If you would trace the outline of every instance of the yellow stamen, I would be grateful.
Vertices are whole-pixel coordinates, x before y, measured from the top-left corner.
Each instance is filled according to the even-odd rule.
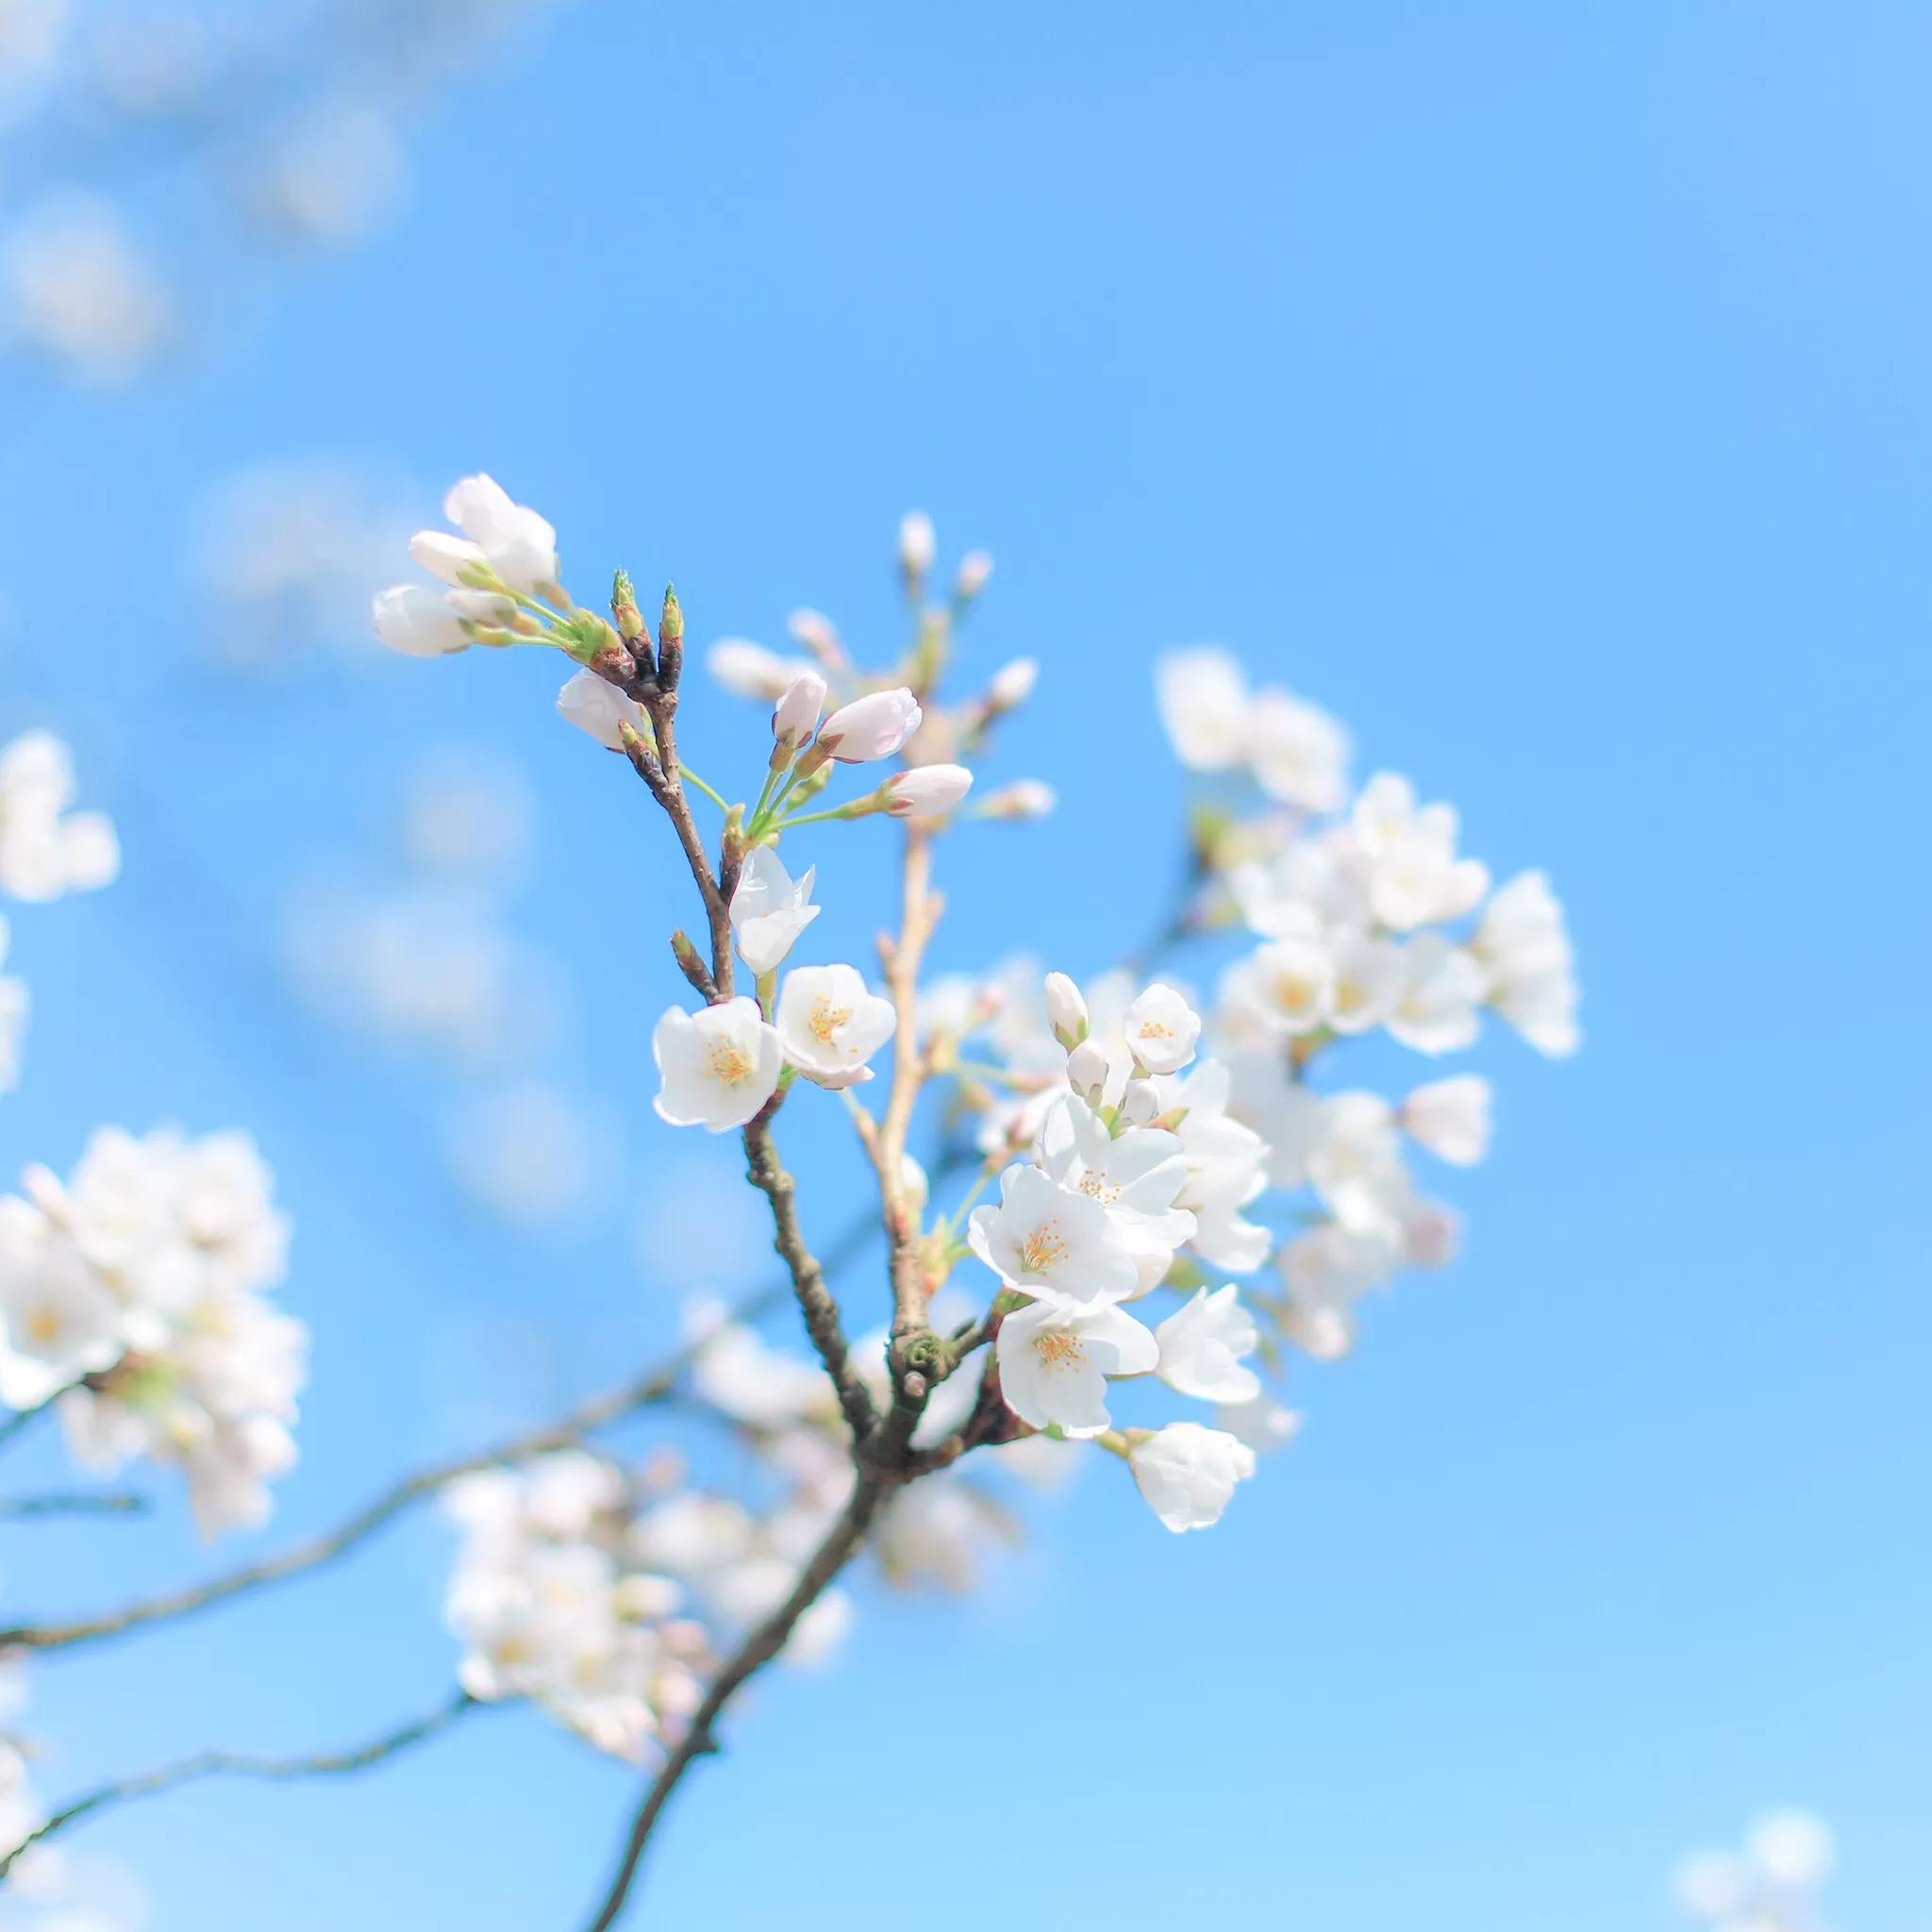
[[[707,1066],[712,1077],[726,1086],[735,1087],[749,1078],[753,1071],[753,1061],[736,1041],[726,1039],[713,1040],[707,1049]]]
[[[1068,1242],[1058,1235],[1057,1223],[1051,1220],[1039,1225],[1025,1237],[1021,1248],[1021,1257],[1028,1273],[1039,1274],[1057,1266],[1065,1259],[1069,1252]]]

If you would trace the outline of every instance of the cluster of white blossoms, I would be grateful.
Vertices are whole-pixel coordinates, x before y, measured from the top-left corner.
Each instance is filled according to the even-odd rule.
[[[1714,1932],[1826,1932],[1819,1895],[1836,1862],[1836,1848],[1830,1829],[1819,1819],[1802,1811],[1789,1810],[1766,1815],[1750,1827],[1741,1850],[1710,1850],[1688,1857],[1677,1870],[1674,1887],[1678,1906],[1686,1916]]]
[[[217,1133],[191,1141],[169,1131],[140,1137],[110,1127],[96,1131],[67,1183],[41,1166],[24,1172],[21,1194],[0,1197],[0,1398],[20,1412],[56,1402],[72,1455],[89,1470],[109,1471],[141,1455],[181,1468],[203,1535],[260,1524],[270,1512],[268,1483],[293,1464],[296,1398],[305,1379],[308,1329],[267,1299],[284,1274],[288,1224],[272,1204],[272,1176],[245,1134]]]
[[[526,1698],[539,1703],[601,1750],[634,1759],[694,1711],[703,1695],[697,1674],[708,1659],[704,1626],[677,1614],[684,1594],[677,1583],[641,1559],[635,1524],[636,1488],[618,1465],[586,1452],[559,1450],[519,1468],[479,1472],[451,1486],[445,1504],[464,1537],[448,1595],[447,1619],[466,1648],[459,1672],[462,1688],[479,1699]]]
[[[653,1035],[662,1120],[741,1136],[820,1358],[795,1361],[736,1324],[707,1337],[691,1371],[696,1397],[740,1437],[780,1493],[760,1509],[692,1488],[661,1494],[597,1477],[597,1507],[579,1514],[556,1587],[524,1573],[533,1541],[499,1482],[488,1508],[500,1564],[473,1539],[456,1618],[472,1647],[470,1680],[541,1697],[589,1735],[628,1745],[676,1724],[691,1689],[654,1690],[661,1639],[639,1640],[641,1664],[610,1662],[637,1624],[694,1619],[718,1641],[784,1605],[868,1479],[861,1446],[888,1411],[902,1418],[900,1481],[876,1504],[868,1541],[889,1577],[967,1585],[1008,1518],[961,1458],[1076,1456],[1090,1442],[1123,1460],[1160,1524],[1176,1532],[1208,1526],[1297,1422],[1263,1384],[1286,1340],[1325,1357],[1349,1345],[1355,1297],[1405,1264],[1446,1260],[1457,1224],[1410,1175],[1411,1148],[1453,1166],[1481,1159],[1489,1141],[1489,1085],[1472,1074],[1421,1081],[1398,1102],[1332,1083],[1336,1049],[1374,1030],[1431,1058],[1469,1045],[1491,1008],[1549,1054],[1574,1047],[1575,991],[1560,910],[1537,874],[1491,893],[1487,868],[1458,853],[1456,814],[1385,774],[1350,798],[1345,734],[1285,691],[1254,691],[1224,653],[1187,651],[1160,666],[1160,701],[1184,764],[1259,788],[1257,814],[1223,803],[1195,822],[1195,888],[1157,945],[1246,935],[1208,1003],[1178,978],[1108,972],[1087,985],[1023,963],[920,984],[917,969],[937,907],[924,881],[936,841],[963,818],[1026,820],[1052,808],[1049,788],[1025,779],[985,796],[974,775],[998,721],[1029,699],[1039,667],[1016,658],[963,701],[940,697],[959,619],[985,588],[991,560],[968,557],[943,601],[927,598],[936,541],[924,517],[905,520],[898,553],[912,638],[884,674],[861,670],[828,617],[795,612],[792,657],[733,639],[712,650],[711,670],[730,691],[771,706],[761,782],[738,804],[694,773],[675,745],[684,615],[668,590],[656,644],[620,572],[606,620],[562,588],[552,525],[481,475],[458,484],[445,508],[461,534],[423,531],[410,549],[439,586],[396,587],[375,600],[376,634],[404,654],[435,658],[474,644],[558,647],[578,666],[557,699],[562,719],[632,764],[675,825],[704,906],[711,956],[677,931],[672,948],[702,1005],[666,1009]],[[808,1251],[770,1136],[775,1115],[812,1086],[835,1091],[875,1169],[892,1263],[893,1329],[852,1341]],[[788,858],[807,830],[879,814],[909,821],[901,933],[881,942],[884,991],[849,964],[789,964],[819,911],[820,864]],[[978,1181],[946,1212],[905,1141],[926,1087],[982,1158]],[[789,1636],[791,1655],[844,1621],[844,1599],[823,1594]],[[891,759],[897,768],[842,803],[822,797],[841,770]],[[1137,1417],[1131,1385],[1206,1406],[1194,1418]],[[969,1257],[991,1274],[958,1322],[939,1315]],[[864,1090],[891,1044],[891,1093],[875,1113]],[[648,1614],[612,1608],[635,1575],[650,1579]],[[622,1720],[595,1705],[614,1673],[625,1682]],[[701,799],[722,815],[714,874]]]
[[[686,1318],[695,1343],[691,1391],[753,1456],[765,1499],[757,1505],[691,1479],[683,1455],[661,1448],[635,1467],[586,1450],[557,1451],[518,1468],[477,1473],[450,1487],[446,1506],[462,1537],[445,1608],[463,1648],[461,1686],[478,1699],[529,1698],[600,1749],[633,1761],[676,1740],[701,1700],[704,1678],[732,1641],[766,1617],[794,1588],[803,1566],[847,1504],[855,1476],[832,1384],[819,1365],[775,1348],[711,1303],[692,1303]],[[1017,1537],[1017,1512],[996,1483],[951,1472],[902,1489],[883,1513],[869,1545],[880,1577],[893,1587],[967,1591],[979,1580],[991,1553]],[[788,1663],[808,1666],[825,1660],[846,1637],[854,1612],[846,1592],[826,1589],[799,1621],[784,1648]],[[995,1451],[1004,1476],[1037,1489],[1063,1474],[1062,1446],[1038,1438]],[[975,1396],[971,1375],[946,1383],[916,1439],[924,1448],[961,1424]],[[885,1335],[878,1332],[855,1345],[867,1381],[880,1400],[887,1396]]]
[[[1191,919],[1196,930],[1244,929],[1254,945],[1223,973],[1208,1032],[1229,1066],[1232,1111],[1268,1142],[1268,1184],[1313,1202],[1276,1257],[1283,1290],[1272,1307],[1286,1337],[1319,1357],[1336,1357],[1352,1345],[1356,1301],[1406,1265],[1439,1266],[1454,1254],[1459,1227],[1454,1212],[1418,1190],[1408,1160],[1411,1146],[1453,1167],[1475,1164],[1488,1153],[1491,1091],[1484,1076],[1465,1073],[1421,1082],[1398,1099],[1330,1082],[1336,1046],[1377,1032],[1431,1059],[1471,1047],[1491,1010],[1545,1056],[1567,1056],[1578,1045],[1574,965],[1561,910],[1541,873],[1525,872],[1492,891],[1488,867],[1461,854],[1453,807],[1420,803],[1408,779],[1376,774],[1351,801],[1339,760],[1323,784],[1291,798],[1294,808],[1245,819],[1221,806],[1196,817],[1196,856],[1205,882]],[[1186,763],[1213,767],[1204,750],[1246,729],[1239,674],[1224,653],[1194,650],[1165,659],[1158,679],[1168,731]]]

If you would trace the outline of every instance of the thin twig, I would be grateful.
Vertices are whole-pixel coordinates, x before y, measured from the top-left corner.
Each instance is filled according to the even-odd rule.
[[[0,1651],[13,1647],[47,1650],[96,1640],[194,1612],[233,1595],[291,1577],[340,1558],[412,1505],[464,1475],[568,1446],[637,1410],[666,1399],[705,1345],[702,1338],[685,1345],[650,1371],[589,1400],[552,1423],[507,1439],[478,1452],[425,1468],[382,1493],[331,1531],[306,1540],[280,1553],[195,1586],[142,1602],[107,1616],[63,1624],[21,1625],[0,1630]],[[793,1294],[790,1276],[754,1294],[733,1310],[733,1321],[753,1321]],[[871,1236],[870,1219],[859,1217],[827,1254],[827,1266],[835,1270],[854,1257]]]
[[[65,1806],[0,1858],[0,1879],[4,1879],[18,1857],[88,1815],[134,1799],[158,1793],[213,1775],[234,1775],[277,1781],[349,1774],[367,1768],[430,1738],[472,1710],[483,1707],[466,1692],[459,1692],[431,1711],[358,1746],[344,1751],[287,1757],[210,1750],[143,1774],[101,1785]]]
[[[0,1500],[0,1521],[92,1514],[130,1515],[143,1513],[153,1507],[149,1498],[133,1492],[76,1492],[42,1494]]]
[[[892,1245],[891,1273],[894,1302],[892,1331],[895,1340],[924,1328],[927,1294],[915,1241],[917,1218],[904,1191],[904,1161],[914,1108],[927,1071],[918,1034],[918,979],[924,953],[941,907],[930,891],[931,847],[929,831],[915,824],[907,829],[902,866],[902,919],[897,940],[880,941],[886,976],[896,1017],[892,1088],[876,1137],[876,1167]]]

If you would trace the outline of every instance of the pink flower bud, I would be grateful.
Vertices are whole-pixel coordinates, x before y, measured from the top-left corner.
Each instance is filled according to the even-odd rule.
[[[937,764],[910,769],[896,774],[886,784],[887,808],[894,816],[920,819],[937,816],[953,808],[963,798],[974,781],[971,771],[957,764]]]
[[[825,757],[843,762],[866,762],[888,757],[898,751],[922,722],[923,711],[910,690],[900,688],[868,694],[834,711],[819,730],[815,749]]]
[[[781,746],[790,749],[804,741],[817,726],[827,692],[826,681],[816,671],[807,670],[800,673],[786,689],[774,712],[773,728],[774,738]]]

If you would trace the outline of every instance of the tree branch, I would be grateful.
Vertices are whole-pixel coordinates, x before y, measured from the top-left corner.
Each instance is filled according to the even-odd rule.
[[[87,1816],[103,1809],[214,1775],[235,1775],[278,1781],[358,1772],[427,1740],[471,1711],[484,1707],[465,1692],[459,1692],[430,1712],[350,1750],[283,1758],[213,1749],[144,1774],[101,1785],[65,1806],[0,1858],[0,1880],[24,1854]]]
[[[805,1241],[794,1205],[794,1181],[781,1165],[772,1135],[772,1117],[767,1111],[747,1124],[742,1136],[750,1180],[768,1197],[775,1230],[774,1246],[789,1268],[792,1287],[808,1332],[822,1362],[836,1390],[841,1408],[856,1443],[868,1436],[875,1421],[871,1396],[851,1364],[838,1304],[826,1285],[824,1272]]]
[[[145,1512],[153,1507],[148,1497],[129,1492],[58,1492],[0,1500],[0,1521],[92,1514],[132,1515]]]
[[[608,1932],[624,1910],[646,1844],[670,1797],[696,1760],[719,1748],[711,1728],[740,1689],[783,1649],[799,1619],[858,1551],[893,1480],[880,1472],[861,1470],[844,1511],[812,1557],[785,1602],[753,1633],[711,1684],[688,1730],[646,1790],[636,1812],[619,1865],[586,1932]]]
[[[335,1529],[302,1541],[280,1553],[195,1586],[147,1600],[101,1618],[62,1624],[28,1624],[0,1629],[0,1648],[55,1649],[114,1636],[152,1624],[192,1614],[229,1597],[298,1575],[341,1557],[412,1505],[464,1475],[566,1447],[640,1409],[666,1400],[704,1346],[702,1338],[684,1346],[649,1372],[589,1400],[549,1424],[513,1436],[471,1455],[425,1467],[377,1496]],[[732,1312],[735,1321],[752,1321],[791,1296],[790,1278],[755,1293]],[[872,1235],[871,1219],[861,1215],[845,1232],[826,1256],[833,1271],[849,1261]]]
[[[931,834],[916,823],[907,830],[902,867],[902,919],[897,941],[880,941],[886,976],[896,1017],[892,1088],[876,1138],[876,1162],[892,1249],[891,1274],[894,1301],[892,1330],[895,1340],[924,1328],[927,1295],[915,1241],[916,1218],[904,1192],[903,1167],[914,1108],[926,1071],[918,1035],[917,1000],[919,973],[924,952],[941,910],[941,902],[930,892]]]

